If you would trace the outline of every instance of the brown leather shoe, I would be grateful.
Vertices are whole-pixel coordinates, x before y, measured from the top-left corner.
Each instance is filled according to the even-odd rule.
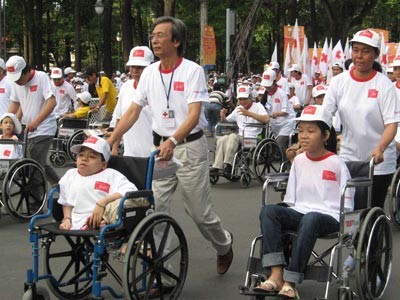
[[[223,255],[218,255],[217,258],[217,270],[218,274],[222,275],[226,273],[231,265],[231,264],[233,260],[233,254],[232,243],[231,246],[227,254]],[[232,242],[233,244],[233,239]]]

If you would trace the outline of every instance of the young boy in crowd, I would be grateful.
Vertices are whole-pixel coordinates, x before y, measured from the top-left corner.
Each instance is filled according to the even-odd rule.
[[[0,139],[4,140],[4,139],[16,141],[20,140],[16,135],[22,133],[22,127],[20,122],[14,114],[10,113],[5,113],[0,117],[0,122],[2,133],[0,136]],[[22,149],[21,145],[14,144],[10,143],[11,144],[0,144],[0,159],[13,159],[22,157]]]
[[[67,113],[62,116],[62,117],[67,118],[76,118],[78,119],[83,118],[87,118],[90,110],[90,104],[91,96],[89,92],[85,91],[77,94],[78,99],[78,107],[75,112],[71,113]]]
[[[58,201],[63,207],[63,213],[64,217],[60,225],[60,229],[67,230],[78,230],[95,229],[105,225],[116,222],[117,211],[119,204],[119,200],[125,193],[137,190],[136,186],[132,183],[121,173],[111,168],[107,168],[107,164],[110,157],[110,148],[107,142],[102,138],[95,136],[91,136],[81,144],[71,147],[71,151],[77,155],[76,168],[68,170],[59,182],[60,188],[60,197]]]

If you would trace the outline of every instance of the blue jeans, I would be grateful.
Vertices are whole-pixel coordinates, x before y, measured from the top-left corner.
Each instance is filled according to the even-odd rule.
[[[208,132],[210,133],[214,131],[215,126],[220,120],[220,112],[222,108],[222,107],[220,104],[211,102],[212,103],[206,103],[205,106],[205,115],[208,122]]]
[[[316,212],[311,212],[306,214],[302,214],[290,208],[277,205],[271,204],[263,207],[260,214],[260,219],[261,229],[263,236],[263,260],[262,258],[263,267],[268,267],[282,265],[286,265],[286,261],[283,252],[282,232],[286,230],[297,231],[297,238],[290,261],[285,270],[283,279],[288,282],[295,283],[301,283],[304,278],[304,272],[314,246],[318,237],[339,231],[340,227],[338,221],[329,215]]]

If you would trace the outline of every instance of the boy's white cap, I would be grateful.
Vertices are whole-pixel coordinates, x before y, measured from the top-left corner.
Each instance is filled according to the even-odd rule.
[[[276,72],[271,68],[270,68],[263,72],[262,78],[261,85],[265,87],[269,87],[272,86],[276,78]]]
[[[279,63],[277,62],[271,62],[269,66],[270,66],[271,69],[279,69],[280,67]]]
[[[396,56],[393,61],[391,65],[391,67],[399,67],[400,65],[400,56]]]
[[[6,63],[7,73],[7,78],[14,82],[19,80],[21,76],[22,70],[25,68],[26,64],[24,58],[20,56],[14,55],[9,58]]]
[[[108,143],[103,139],[95,135],[93,135],[89,137],[81,144],[72,146],[70,150],[71,150],[72,153],[77,154],[80,152],[82,147],[86,147],[91,149],[98,153],[102,154],[106,162],[107,161],[108,161],[110,157],[110,147]]]
[[[50,78],[54,79],[58,79],[63,77],[62,70],[59,68],[53,68],[51,72],[51,74]]]
[[[289,68],[289,72],[295,71],[297,72],[301,72],[300,66],[296,64],[292,64],[292,66],[293,67]]]
[[[249,98],[250,96],[250,87],[245,85],[242,85],[238,87],[237,92],[237,96],[238,100],[240,98]]]
[[[154,60],[154,56],[151,50],[146,46],[138,46],[131,49],[128,62],[127,61],[126,66],[141,66],[145,67],[151,64]]]
[[[319,85],[315,86],[312,90],[312,97],[314,98],[319,96],[322,95],[326,94],[326,87],[323,85]]]
[[[358,31],[350,42],[352,44],[355,42],[362,43],[370,46],[379,49],[381,44],[381,39],[379,34],[374,31],[370,29],[366,29],[364,30]]]
[[[6,69],[6,65],[3,59],[1,57],[0,60],[0,68],[4,70]]]
[[[264,94],[266,90],[264,89],[266,88],[261,86],[258,90],[257,93],[259,95],[264,95]]]
[[[14,125],[14,131],[12,131],[16,134],[20,134],[22,131],[22,127],[20,122],[16,116],[14,114],[10,113],[6,113],[2,115],[0,119],[0,123],[2,123],[3,119],[7,117],[8,117],[13,121]]]
[[[88,104],[90,102],[91,98],[91,94],[89,92],[85,91],[81,93],[76,94],[78,95],[77,96],[83,103]]]
[[[393,70],[393,66],[391,66],[387,68],[386,72],[389,73],[393,73],[394,69]],[[399,65],[400,67],[400,63],[399,61]]]
[[[335,63],[331,66],[334,67],[338,67],[342,69],[343,70],[344,69],[343,64],[344,63],[338,62]]]
[[[68,68],[65,68],[64,73],[66,75],[68,75],[70,73],[76,73],[76,71],[70,67],[66,67]]]
[[[332,115],[320,105],[309,105],[304,108],[302,112],[300,117],[294,119],[297,121],[321,121],[325,123],[330,129],[332,125]]]

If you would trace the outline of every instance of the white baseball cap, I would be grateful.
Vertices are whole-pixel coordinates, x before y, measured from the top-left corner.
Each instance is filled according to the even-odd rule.
[[[11,113],[5,113],[1,116],[0,121],[1,124],[3,120],[3,119],[7,117],[8,117],[13,121],[14,125],[14,133],[16,134],[20,134],[22,131],[22,127],[20,122],[16,116],[17,115],[15,115]]]
[[[127,61],[126,66],[141,66],[145,67],[151,64],[154,60],[154,56],[151,50],[146,46],[138,46],[131,49],[128,62]]]
[[[91,94],[87,91],[83,91],[85,92],[79,93],[78,92],[77,96],[83,103],[87,104],[89,103],[91,99]]]
[[[238,100],[240,98],[249,98],[250,96],[250,87],[245,85],[242,85],[238,87],[237,92],[237,96]]]
[[[276,72],[272,69],[270,68],[263,72],[262,78],[261,85],[265,87],[269,87],[273,85],[273,84],[276,79]]]
[[[326,87],[323,85],[319,85],[315,86],[312,90],[312,97],[314,98],[319,96],[322,95],[326,94]]]
[[[400,65],[400,56],[396,56],[393,61],[391,65],[393,67],[399,67]]]
[[[20,79],[22,71],[25,67],[26,63],[23,57],[15,55],[16,56],[12,56],[6,61],[7,75],[8,79],[9,79],[13,82],[17,81]]]
[[[343,71],[344,68],[343,63],[339,62],[335,62],[332,66],[333,67],[338,67],[342,69]]]
[[[330,129],[332,125],[332,115],[320,105],[309,105],[304,108],[302,112],[300,117],[294,119],[297,121],[321,121],[325,123]]]
[[[51,74],[50,78],[54,79],[58,79],[63,77],[62,70],[59,68],[53,68],[51,72]]]
[[[262,86],[258,89],[257,94],[260,95],[264,95],[265,91],[266,91],[265,87],[262,87]]]
[[[76,73],[76,71],[70,67],[68,67],[64,69],[64,74],[67,75],[70,73]]]
[[[103,139],[95,135],[93,135],[89,137],[81,144],[72,146],[70,150],[71,150],[72,153],[77,154],[80,152],[82,147],[86,147],[91,149],[98,153],[102,154],[106,162],[107,161],[108,161],[110,157],[110,147],[108,143]]]
[[[387,68],[386,72],[389,73],[393,73],[394,69],[393,70],[393,66],[391,66]],[[400,60],[398,63],[400,67]]]
[[[277,62],[272,62],[269,64],[270,68],[275,69],[279,69],[280,67],[279,63]]]
[[[6,69],[6,65],[3,59],[1,57],[0,60],[0,68],[4,70]]]
[[[381,39],[379,34],[374,31],[370,29],[364,29],[366,30],[359,31],[355,34],[353,38],[350,42],[351,44],[355,42],[362,43],[370,46],[379,49],[381,44]]]
[[[289,72],[295,71],[300,72],[301,72],[300,66],[297,64],[292,64],[292,66],[293,67],[289,68]]]

